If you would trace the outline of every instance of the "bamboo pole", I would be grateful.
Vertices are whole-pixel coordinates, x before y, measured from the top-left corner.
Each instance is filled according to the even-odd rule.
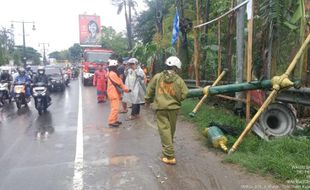
[[[247,25],[248,31],[247,56],[247,82],[250,82],[252,79],[252,72],[251,74],[252,68],[252,55],[253,37],[253,17],[251,17],[248,21]],[[246,98],[246,122],[249,123],[250,121],[250,105],[251,107],[250,100],[250,91],[247,91]],[[252,16],[253,14],[253,5],[252,7]]]
[[[193,117],[194,117],[197,112],[203,103],[207,98],[209,94],[207,90],[206,92],[207,92],[195,107],[191,113],[189,115]],[[225,70],[224,70],[212,85],[212,86],[216,86],[221,79],[222,81],[222,79],[225,75],[227,71]]]
[[[297,53],[296,55],[289,66],[284,74],[284,75],[289,76],[292,72],[298,62],[298,60],[302,55],[310,41],[310,35],[309,33],[306,39],[302,45],[300,49]]]
[[[303,63],[304,61],[303,65],[302,80],[303,81],[305,86],[309,86],[308,85],[310,82],[307,77],[308,72],[307,72],[309,68],[308,67],[308,59],[310,59],[310,55],[309,51],[306,51],[304,54]],[[305,4],[304,5],[305,13],[309,13],[310,11],[310,1],[304,1]],[[310,32],[310,26],[309,24],[307,25],[306,23],[305,27],[304,38],[306,38],[306,37]],[[306,18],[306,20],[305,23],[307,20]]]
[[[222,21],[218,20],[218,73],[217,71],[218,75],[219,76],[220,76],[222,68],[222,64],[221,59],[222,59],[221,50],[222,49],[221,46],[221,22]]]
[[[303,53],[307,48],[307,47],[310,42],[310,34],[309,34],[299,50],[283,75],[273,77],[272,82],[273,86],[273,90],[261,107],[257,112],[252,119],[247,125],[246,127],[232,147],[229,151],[228,153],[230,154],[234,152],[243,140],[247,134],[251,129],[257,120],[272,101],[276,96],[279,90],[290,87],[294,84],[288,79],[288,77],[292,72],[298,62],[299,58],[303,55]]]
[[[177,54],[179,58],[180,55],[180,37],[178,37],[177,44]]]
[[[304,0],[299,0],[301,12],[300,27],[300,44],[302,44],[305,39],[306,36],[305,35],[306,22],[305,15],[305,4]],[[297,79],[300,79],[302,82],[303,83],[305,82],[302,77],[303,71],[304,65],[303,67],[304,61],[304,56],[302,56],[298,65],[296,65],[296,67],[295,71]]]
[[[246,100],[233,97],[224,95],[215,95],[218,97],[229,100],[234,101],[246,103]]]
[[[194,62],[195,74],[196,86],[200,86],[200,53],[199,36],[199,30],[198,28],[194,28],[193,30],[194,44]],[[200,1],[196,0],[196,1],[196,23],[199,24],[200,22],[199,2]]]
[[[237,148],[239,144],[243,141],[244,138],[248,133],[257,120],[272,101],[275,96],[276,96],[277,92],[277,90],[273,90],[261,107],[257,112],[252,119],[247,125],[247,126],[237,140],[229,151],[229,154],[234,152]]]

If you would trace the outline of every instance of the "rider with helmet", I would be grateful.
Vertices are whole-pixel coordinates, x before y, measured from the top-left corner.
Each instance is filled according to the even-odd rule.
[[[176,127],[177,115],[181,106],[181,101],[185,99],[188,92],[188,88],[183,80],[176,72],[181,69],[181,62],[176,56],[171,56],[165,61],[166,69],[162,72],[155,75],[149,83],[146,93],[145,100],[147,104],[154,102],[154,107],[156,111],[156,116],[157,124],[159,132],[161,138],[162,148],[162,156],[161,161],[167,164],[176,164],[175,154],[174,153],[173,138],[175,133]]]
[[[26,69],[26,75],[30,76],[28,77],[31,78],[32,78],[34,73],[33,72],[31,69],[31,66],[29,65],[27,65],[25,69]]]
[[[7,67],[3,67],[1,73],[0,77],[0,81],[3,82],[8,83],[8,88],[10,91],[11,87],[11,83],[13,80],[13,78],[11,74],[9,73],[10,69]]]
[[[7,67],[3,67],[1,72],[0,79],[1,81],[10,82],[13,80],[13,79],[10,73],[9,72],[10,69]]]
[[[33,84],[36,85],[36,83],[44,83],[44,85],[48,86],[49,82],[49,78],[45,73],[45,67],[43,66],[39,66],[37,70],[37,74],[34,76],[33,80]],[[51,99],[49,95],[49,93],[47,93],[48,100],[50,103]]]
[[[27,98],[30,97],[31,94],[30,87],[31,80],[29,76],[25,74],[27,73],[26,72],[24,68],[19,68],[18,73],[19,71],[19,75],[15,78],[14,84],[19,83],[25,83],[26,85],[26,92],[25,94]]]
[[[37,70],[37,74],[34,76],[33,81],[34,84],[40,82],[42,82],[46,84],[47,85],[49,80],[47,79],[49,79],[47,75],[45,74],[45,70],[44,66],[39,66]]]

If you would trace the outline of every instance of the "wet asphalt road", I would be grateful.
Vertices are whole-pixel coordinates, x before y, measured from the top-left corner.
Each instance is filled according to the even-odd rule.
[[[195,189],[221,190],[248,189],[269,186],[273,189],[282,189],[262,178],[248,174],[221,163],[221,157],[203,147],[192,125],[184,121],[179,122],[175,140],[177,161],[177,166],[168,166],[159,161],[161,147],[155,122],[153,111],[142,109],[142,115],[139,120],[127,122],[118,128],[107,128],[107,119],[109,112],[109,103],[97,104],[96,100],[96,92],[94,87],[81,87],[82,99],[79,99],[80,82],[76,79],[64,93],[52,93],[52,105],[48,108],[48,112],[40,116],[31,103],[28,108],[17,110],[14,104],[0,108],[0,190],[69,190],[73,189],[108,190],[156,190],[163,189],[168,190]],[[124,122],[126,115],[121,115],[120,120]]]

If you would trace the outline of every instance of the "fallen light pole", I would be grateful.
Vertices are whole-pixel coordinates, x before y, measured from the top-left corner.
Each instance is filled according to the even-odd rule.
[[[310,34],[309,34],[294,58],[287,69],[285,73],[280,76],[274,76],[271,80],[255,81],[243,83],[218,86],[207,86],[203,88],[197,89],[193,89],[189,91],[188,98],[193,97],[198,97],[212,95],[225,93],[232,92],[236,92],[252,90],[259,89],[270,89],[272,90],[268,97],[260,108],[253,117],[239,137],[228,152],[229,154],[234,152],[240,144],[256,122],[257,120],[268,106],[274,99],[277,95],[280,90],[285,89],[292,87],[298,88],[300,85],[299,81],[294,82],[290,81],[289,76],[292,72],[296,65],[298,60],[303,54],[307,47],[310,42]],[[195,116],[195,114],[199,108],[203,104],[200,101],[195,108],[190,114],[191,116]],[[203,98],[204,101],[207,98]]]

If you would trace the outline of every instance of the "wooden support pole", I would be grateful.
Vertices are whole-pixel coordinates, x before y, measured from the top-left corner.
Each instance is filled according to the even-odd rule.
[[[218,20],[218,68],[217,75],[219,76],[221,73],[222,69],[222,65],[221,58],[222,60],[221,49],[222,51],[221,44],[221,22],[222,21]]]
[[[251,74],[252,68],[252,55],[253,37],[253,16],[252,16],[251,17],[248,21],[247,26],[248,30],[247,55],[247,82],[250,82],[252,79],[252,72]],[[246,122],[249,123],[250,121],[250,105],[251,107],[250,99],[250,91],[247,91],[246,98]],[[252,14],[253,15],[253,6],[251,6],[252,8],[251,7]]]
[[[229,100],[234,101],[246,103],[246,100],[233,97],[224,95],[215,95],[218,97]]]

